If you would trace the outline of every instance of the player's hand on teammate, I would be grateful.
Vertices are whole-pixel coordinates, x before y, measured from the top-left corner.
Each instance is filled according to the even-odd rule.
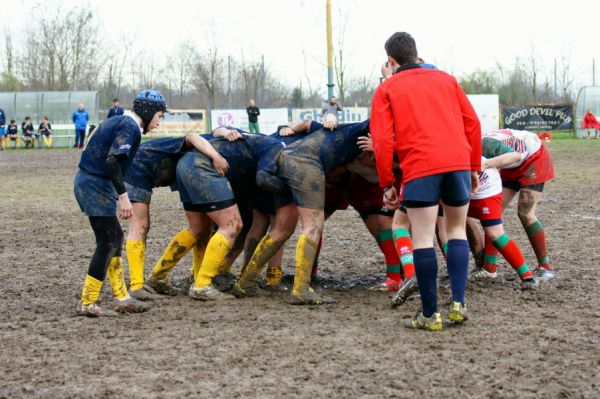
[[[480,187],[479,177],[479,173],[476,171],[471,171],[471,195],[472,195],[478,191]]]
[[[374,152],[373,147],[371,135],[366,136],[362,136],[358,138],[357,142],[359,149],[360,149],[365,152]]]
[[[213,159],[213,164],[214,168],[220,176],[224,176],[227,174],[229,167],[228,161],[223,157],[220,154]]]
[[[337,117],[333,114],[325,114],[323,126],[327,129],[332,131],[337,127],[338,121]]]
[[[295,132],[291,126],[283,126],[285,127],[281,127],[279,131],[279,135],[283,137],[291,136],[295,134]]]
[[[394,210],[398,209],[399,205],[399,200],[397,192],[395,187],[391,186],[391,187],[384,190],[383,197],[383,203],[386,209],[390,210]]]
[[[119,195],[118,203],[119,201],[119,214],[122,219],[128,219],[132,217],[133,211],[132,205],[128,197],[128,195],[125,191],[125,193]]]
[[[223,137],[225,137],[225,139],[231,142],[235,141],[241,138],[242,138],[242,134],[237,131],[238,130],[231,129],[224,133]]]

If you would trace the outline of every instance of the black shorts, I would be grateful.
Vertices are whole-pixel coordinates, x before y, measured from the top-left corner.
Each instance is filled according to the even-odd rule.
[[[404,184],[402,193],[403,197],[403,205],[407,208],[420,208],[438,205],[440,200],[447,206],[458,207],[463,206],[469,203],[471,187],[470,171],[454,171],[417,178],[409,181]]]

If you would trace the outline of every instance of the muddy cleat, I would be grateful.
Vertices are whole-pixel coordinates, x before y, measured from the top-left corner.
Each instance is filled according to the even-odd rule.
[[[482,280],[489,280],[497,278],[497,272],[490,272],[482,268],[478,270],[476,270],[470,274],[469,278],[471,279]]]
[[[397,293],[394,296],[391,301],[392,307],[395,307],[401,305],[407,301],[409,297],[418,291],[418,284],[416,278],[414,276],[409,279],[404,281],[403,285],[399,289]]]
[[[250,285],[246,287],[242,288],[239,284],[235,284],[230,293],[231,294],[238,298],[255,297],[259,297],[270,296],[270,292],[261,288],[255,283],[254,285]]]
[[[388,278],[383,282],[375,285],[369,288],[370,290],[377,291],[386,291],[384,292],[392,291],[396,291],[399,289],[401,282],[393,280]]]
[[[448,319],[456,323],[462,323],[468,320],[467,307],[459,302],[452,302],[450,310],[448,314]]]
[[[291,305],[315,305],[332,304],[336,302],[332,297],[323,296],[314,291],[310,286],[307,290],[300,294],[291,293]]]
[[[87,305],[82,305],[84,304],[79,303],[77,309],[77,313],[79,316],[94,317],[113,317],[118,315],[115,311],[101,307],[95,303]]]
[[[172,285],[167,279],[162,280],[156,279],[151,276],[146,280],[146,285],[156,292],[158,294],[170,296],[176,296],[179,294],[179,290]]]
[[[129,296],[140,301],[150,301],[164,298],[164,296],[155,293],[153,289],[145,286],[137,290],[129,290]]]
[[[192,285],[189,290],[188,295],[190,298],[203,301],[212,301],[233,299],[234,297],[232,295],[221,293],[214,285],[210,284],[201,288],[197,288]]]
[[[430,318],[425,317],[420,310],[412,319],[407,319],[403,320],[403,324],[406,328],[415,329],[420,329],[430,331],[440,331],[443,329],[443,325],[441,315],[439,312],[435,312]]]
[[[538,287],[539,285],[538,281],[534,278],[533,277],[531,278],[527,278],[522,280],[521,283],[521,287],[524,289],[534,289]]]
[[[267,284],[263,287],[266,291],[279,292],[285,292],[289,291],[289,287],[282,283],[283,282],[279,282],[275,284]]]
[[[122,300],[115,299],[116,305],[113,307],[114,311],[121,313],[141,313],[149,310],[152,307],[146,303],[131,297],[129,298]]]
[[[212,283],[219,291],[224,292],[231,291],[237,281],[236,276],[229,272],[224,272],[226,273],[221,273],[212,278]]]
[[[535,269],[535,273],[534,274],[537,278],[538,280],[543,281],[549,281],[555,279],[556,275],[555,271],[551,269],[547,269],[542,267],[539,267]]]

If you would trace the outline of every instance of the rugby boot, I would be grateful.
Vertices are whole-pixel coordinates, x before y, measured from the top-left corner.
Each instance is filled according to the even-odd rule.
[[[90,304],[86,305],[79,303],[77,309],[77,315],[81,316],[92,317],[114,317],[118,315],[115,311],[102,307],[95,303]]]
[[[193,284],[190,288],[188,294],[189,297],[196,300],[207,301],[213,301],[234,299],[235,298],[231,295],[220,292],[214,285],[210,284],[200,288],[196,288]]]
[[[172,296],[176,296],[179,294],[179,290],[172,285],[167,279],[162,280],[149,276],[146,281],[146,285],[153,289],[157,293],[163,295]]]
[[[235,275],[228,271],[219,274],[214,277],[212,281],[215,286],[219,291],[224,292],[231,291],[236,282],[236,278]]]
[[[257,282],[260,274],[265,265],[279,249],[283,243],[283,241],[276,241],[271,238],[269,234],[266,234],[257,245],[253,254],[250,260],[244,269],[236,285],[244,291],[257,285]]]
[[[256,283],[253,285],[248,285],[243,288],[237,283],[236,283],[233,288],[229,293],[237,298],[255,297],[259,297],[270,296],[270,292],[259,287]]]
[[[307,289],[301,292],[292,292],[291,297],[290,303],[293,305],[315,305],[332,304],[336,302],[333,298],[319,294],[312,289],[312,287],[308,287]]]
[[[369,288],[370,290],[377,291],[396,291],[400,288],[401,282],[388,278],[383,282],[375,285]]]
[[[116,312],[123,313],[141,313],[150,310],[150,305],[144,302],[131,297],[128,298],[123,300],[115,299],[116,304],[113,308]]]
[[[425,317],[420,310],[413,318],[403,320],[403,324],[406,328],[415,329],[420,329],[430,331],[440,331],[443,329],[443,325],[441,315],[439,312],[435,312],[430,318]]]
[[[536,278],[530,277],[532,278],[526,278],[521,281],[521,288],[524,289],[534,289],[540,286]]]
[[[404,281],[404,282],[392,299],[391,301],[392,307],[395,307],[401,305],[407,301],[414,293],[418,292],[418,285],[417,280],[415,274],[409,279]]]
[[[555,279],[556,276],[556,272],[552,269],[547,269],[543,267],[539,267],[535,269],[535,271],[534,275],[536,276],[538,280],[543,281],[549,281]]]
[[[165,297],[154,292],[153,288],[146,286],[141,288],[136,290],[129,290],[129,296],[136,299],[140,301],[150,301],[164,298]]]
[[[496,271],[492,273],[482,268],[480,269],[476,269],[472,272],[470,273],[469,278],[469,279],[482,280],[487,280],[496,279],[498,275]]]
[[[468,320],[468,316],[467,309],[466,305],[463,305],[459,302],[452,302],[450,310],[448,314],[448,319],[454,322],[459,324],[464,322]]]

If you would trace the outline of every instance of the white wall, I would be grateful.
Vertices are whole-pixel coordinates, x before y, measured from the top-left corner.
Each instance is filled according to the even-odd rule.
[[[499,121],[499,115],[500,111],[499,104],[499,96],[495,94],[482,94],[480,95],[467,95],[477,114],[480,120],[482,131],[483,132],[499,129],[500,126]]]

